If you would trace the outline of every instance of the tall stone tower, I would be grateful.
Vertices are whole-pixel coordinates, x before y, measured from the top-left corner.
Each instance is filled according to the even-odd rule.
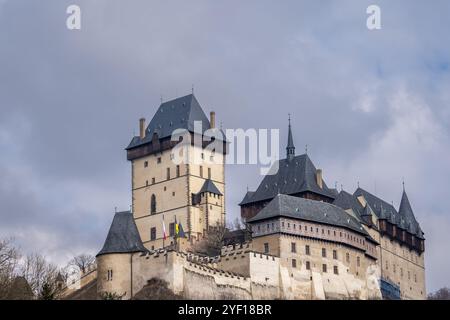
[[[145,127],[145,119],[140,119],[140,135],[134,137],[127,148],[127,159],[131,161],[132,197],[132,213],[141,238],[145,246],[149,249],[158,248],[169,245],[174,242],[175,226],[176,221],[181,226],[187,239],[193,241],[202,237],[207,229],[221,223],[225,223],[225,177],[224,166],[226,151],[226,143],[224,138],[218,142],[224,147],[218,151],[209,147],[210,133],[220,131],[215,126],[215,113],[211,111],[211,118],[207,118],[195,96],[192,94],[162,103],[147,127]],[[178,129],[184,130],[191,140],[180,152],[186,160],[181,163],[175,161],[175,150],[179,151],[180,143],[185,142],[185,137],[178,139],[173,139],[173,132]],[[164,229],[167,236],[164,241]],[[201,127],[201,131],[196,130]]]

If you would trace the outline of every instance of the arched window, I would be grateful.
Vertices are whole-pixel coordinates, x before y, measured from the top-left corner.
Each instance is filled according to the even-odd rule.
[[[156,212],[156,196],[153,194],[152,193],[151,199],[150,212],[151,214],[155,214]]]

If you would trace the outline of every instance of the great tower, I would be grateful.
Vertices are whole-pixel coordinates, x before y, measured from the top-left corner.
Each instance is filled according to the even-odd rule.
[[[215,113],[211,112],[209,120],[194,95],[190,94],[161,104],[147,127],[144,118],[140,119],[140,135],[134,137],[127,148],[127,159],[131,161],[132,213],[142,241],[148,249],[159,248],[173,243],[176,222],[182,227],[187,239],[192,242],[202,237],[209,228],[225,223],[225,170],[224,166],[226,150],[226,143],[221,141],[223,148],[217,152],[208,148],[210,138],[204,138],[212,131],[221,131],[215,127]],[[177,129],[186,131],[192,140],[184,150],[187,161],[177,164],[174,160],[174,149],[182,140],[173,139],[173,134]],[[163,239],[164,228],[167,236],[166,240]],[[193,141],[201,141],[200,146]],[[194,128],[201,128],[200,133]]]

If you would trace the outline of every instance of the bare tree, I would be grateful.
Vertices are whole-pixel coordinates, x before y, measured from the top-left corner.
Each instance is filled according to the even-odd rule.
[[[58,292],[58,277],[59,271],[56,266],[46,261],[44,256],[37,254],[29,254],[24,260],[21,269],[21,274],[28,282],[33,292],[38,298],[43,299],[57,298]]]
[[[446,287],[445,287],[443,288],[442,288],[433,293],[430,293],[428,296],[428,300],[450,300],[450,288]]]
[[[80,254],[72,259],[69,263],[70,266],[73,266],[78,268],[82,273],[86,273],[86,272],[91,266],[95,265],[95,258],[93,255],[87,254]]]
[[[17,249],[14,247],[12,239],[5,239],[0,241],[0,299],[3,299],[8,293],[10,286],[16,275],[17,266],[20,255]]]
[[[220,254],[222,247],[224,243],[224,238],[228,230],[224,224],[217,222],[215,226],[210,227],[208,231],[205,234],[203,239],[198,241],[193,247],[194,251],[197,253],[206,255],[211,256],[216,256]]]

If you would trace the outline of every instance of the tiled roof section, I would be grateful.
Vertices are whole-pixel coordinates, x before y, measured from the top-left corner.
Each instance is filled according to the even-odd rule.
[[[363,216],[367,216],[371,217],[372,215],[372,211],[369,204],[365,204],[367,205],[364,208],[364,210],[362,214],[360,215]]]
[[[145,138],[141,140],[139,136],[134,136],[127,149],[129,149],[151,142],[154,133],[157,133],[159,139],[170,137],[175,129],[185,129],[190,132],[194,132],[194,121],[200,121],[202,124],[202,128],[203,132],[210,129],[210,123],[208,119],[194,95],[191,94],[186,96],[162,103],[147,127]]]
[[[392,223],[394,223],[399,217],[397,210],[390,204],[365,190],[359,187],[354,194],[355,198],[360,197],[358,196],[363,196],[367,203],[368,203],[375,214],[379,219],[385,219]]]
[[[222,195],[222,194],[212,180],[208,179],[204,182],[204,183],[200,191],[199,190],[199,194],[205,192],[210,192],[218,195]]]
[[[347,228],[364,235],[368,237],[368,234],[360,222],[342,209],[334,205],[325,202],[312,200],[280,194],[279,194],[263,209],[254,217],[248,220],[250,223],[275,217],[282,216],[331,225]]]
[[[97,256],[105,254],[116,253],[124,253],[143,252],[147,251],[142,242],[131,212],[127,211],[125,212],[117,212],[114,217],[109,231],[103,247]]]
[[[405,191],[403,191],[402,197],[399,209],[399,213],[402,218],[403,218],[405,225],[405,226],[409,232],[416,235],[420,238],[423,238],[423,233],[418,222],[417,221],[415,217],[410,203],[407,195]]]
[[[239,204],[240,205],[251,202],[251,200],[253,196],[256,193],[253,191],[247,191],[243,199]]]
[[[402,197],[403,206],[400,204],[400,212],[398,212],[392,205],[361,188],[359,188],[355,191],[354,196],[357,197],[362,195],[372,210],[379,219],[385,219],[391,223],[413,234],[422,239],[423,239],[423,233],[420,228],[419,224],[416,221],[412,212],[411,206],[409,205],[409,201],[407,197]],[[409,206],[409,209],[406,207]]]
[[[239,205],[243,205],[254,202],[273,199],[278,194],[283,194],[292,195],[307,191],[313,192],[333,199],[335,198],[334,194],[327,186],[325,182],[323,182],[323,188],[321,188],[317,185],[316,176],[316,169],[314,165],[307,154],[303,154],[295,157],[291,160],[287,159],[283,159],[278,161],[272,166],[271,171],[275,171],[276,166],[278,166],[278,170],[276,174],[266,175],[257,189],[248,201],[242,201]]]
[[[351,209],[356,215],[360,217],[362,214],[364,209],[355,196],[343,190],[340,191],[333,203],[333,204],[345,210],[347,210]]]

